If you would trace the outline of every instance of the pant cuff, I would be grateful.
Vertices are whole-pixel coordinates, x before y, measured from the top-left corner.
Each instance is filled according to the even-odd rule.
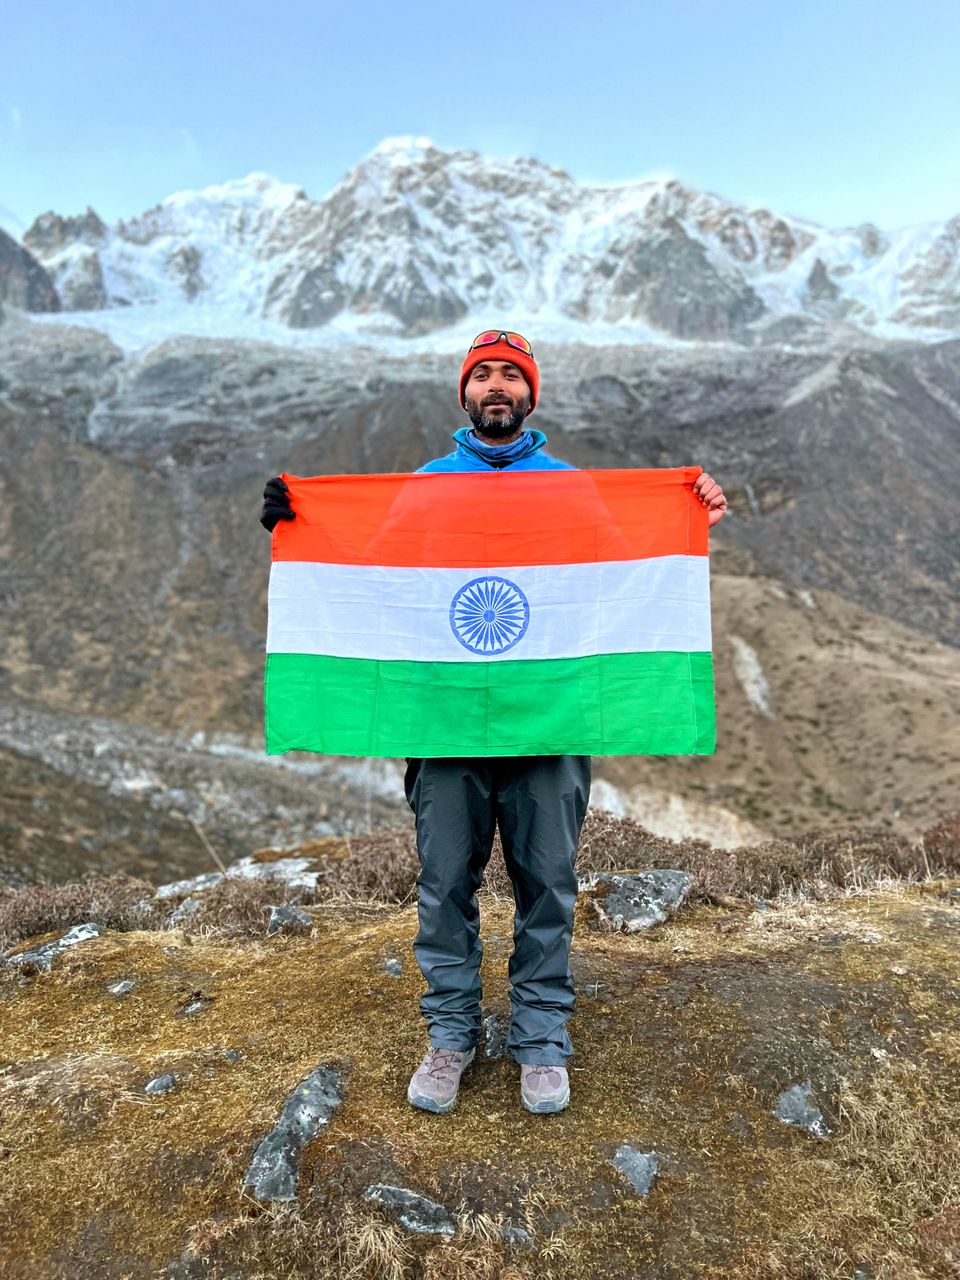
[[[510,1057],[517,1063],[523,1065],[544,1065],[565,1067],[571,1055],[564,1055],[556,1049],[524,1049],[510,1052]]]
[[[430,1034],[429,1041],[431,1047],[462,1052],[466,1052],[476,1047],[478,1041],[472,1041],[465,1043],[461,1040],[456,1043],[451,1042],[451,1037],[445,1037],[442,1035],[436,1035]],[[458,1038],[453,1036],[452,1040],[456,1040]]]

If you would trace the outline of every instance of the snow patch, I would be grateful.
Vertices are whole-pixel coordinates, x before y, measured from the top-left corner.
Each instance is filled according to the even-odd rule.
[[[178,337],[265,342],[288,348],[346,351],[372,350],[387,356],[405,357],[421,354],[456,354],[459,358],[477,333],[489,325],[489,310],[473,312],[455,325],[429,334],[406,337],[397,319],[382,313],[343,313],[318,329],[295,329],[245,310],[171,300],[84,312],[34,313],[30,323],[55,326],[74,325],[103,333],[127,355],[136,354],[169,339]],[[518,330],[534,334],[535,351],[544,346],[578,344],[594,347],[651,345],[677,350],[700,350],[725,344],[679,339],[641,323],[615,324],[579,321],[564,316],[551,307],[546,308],[515,323]]]
[[[595,778],[591,786],[590,805],[606,810],[617,817],[634,819],[657,837],[678,841],[697,839],[704,840],[714,848],[725,849],[762,842],[769,837],[762,829],[730,810],[718,805],[690,798],[675,792],[641,785],[625,790],[604,778]]]
[[[769,719],[775,718],[770,705],[770,689],[756,651],[740,636],[730,635],[733,648],[733,663],[734,671],[744,691],[751,706],[760,714]]]
[[[436,149],[432,140],[427,136],[399,135],[385,138],[369,153],[366,159],[382,158],[401,165],[406,165],[420,161],[425,153]]]
[[[840,356],[830,360],[821,367],[796,384],[783,402],[783,408],[789,408],[826,389],[835,381],[839,372],[840,362]]]

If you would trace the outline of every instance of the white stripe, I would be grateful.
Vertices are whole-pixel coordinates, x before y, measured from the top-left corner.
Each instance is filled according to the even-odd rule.
[[[446,661],[450,662],[577,657],[592,654],[649,651],[711,651],[711,631],[708,557],[672,555],[639,560],[488,569],[395,568],[284,561],[273,562],[270,576],[267,651],[390,660]],[[529,620],[523,636],[511,647],[495,652],[474,652],[458,640],[451,622],[451,604],[462,587],[478,578],[506,579],[521,591],[529,603]],[[518,607],[507,613],[508,637],[515,633],[523,612]],[[484,643],[464,627],[462,609],[457,612],[461,630],[475,645]]]

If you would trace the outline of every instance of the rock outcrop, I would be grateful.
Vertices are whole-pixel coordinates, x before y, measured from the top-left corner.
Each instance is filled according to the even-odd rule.
[[[4,231],[0,229],[0,303],[6,302],[24,311],[39,312],[51,312],[60,310],[61,303],[53,282],[47,271],[33,255]]]

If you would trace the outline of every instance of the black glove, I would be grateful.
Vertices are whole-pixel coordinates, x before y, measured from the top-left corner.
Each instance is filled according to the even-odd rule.
[[[293,520],[296,513],[292,510],[288,493],[288,487],[281,477],[274,477],[268,481],[263,492],[264,502],[260,518],[260,522],[268,531],[272,531],[279,520]]]

